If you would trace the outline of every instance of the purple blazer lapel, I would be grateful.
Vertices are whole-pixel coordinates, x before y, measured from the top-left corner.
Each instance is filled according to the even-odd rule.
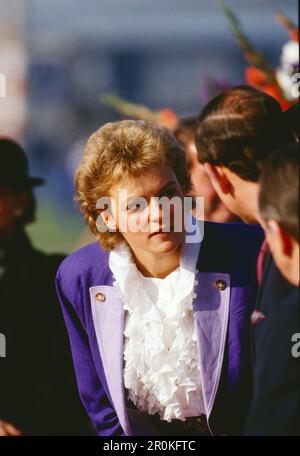
[[[208,419],[211,413],[215,399],[220,379],[223,361],[229,315],[230,289],[230,274],[222,273],[201,272],[196,275],[196,279],[198,283],[195,288],[195,292],[197,296],[193,303],[195,319],[198,348],[203,393],[206,412]]]
[[[113,286],[95,286],[90,289],[90,293],[92,313],[96,336],[106,378],[113,404],[124,432],[128,435],[132,434],[126,409],[125,398],[125,393],[123,379],[123,344],[124,322],[124,314],[123,303],[119,291]]]

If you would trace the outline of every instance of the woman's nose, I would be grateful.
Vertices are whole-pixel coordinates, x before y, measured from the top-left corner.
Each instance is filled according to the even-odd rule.
[[[148,216],[149,222],[156,223],[161,223],[162,217],[162,207],[159,201],[159,198],[157,197],[152,197],[149,204],[149,209]]]
[[[150,231],[153,232],[163,229],[164,231],[168,232],[173,223],[174,214],[174,209],[168,200],[160,200],[156,196],[149,205],[149,212],[148,219],[150,226]]]

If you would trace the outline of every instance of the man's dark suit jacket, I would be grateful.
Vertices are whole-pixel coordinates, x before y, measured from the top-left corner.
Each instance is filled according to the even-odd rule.
[[[293,334],[300,333],[299,289],[289,284],[280,273],[268,252],[261,286],[257,302],[257,309],[265,315],[265,319],[261,320],[253,329],[254,392],[254,396],[244,432],[245,435],[291,436],[300,434],[300,358],[293,357],[292,348],[295,343],[292,339]]]
[[[5,420],[20,428],[27,435],[71,435],[91,433],[87,416],[79,400],[69,348],[69,344],[55,291],[54,282],[55,273],[63,257],[58,255],[47,255],[34,249],[24,233],[20,231],[3,251],[0,263],[0,333],[6,337],[6,357],[0,357],[0,420]]]

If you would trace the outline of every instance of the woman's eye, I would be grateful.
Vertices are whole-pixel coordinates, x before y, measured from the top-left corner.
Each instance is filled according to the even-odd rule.
[[[132,203],[127,206],[127,210],[131,212],[136,212],[140,210],[144,207],[141,203]]]

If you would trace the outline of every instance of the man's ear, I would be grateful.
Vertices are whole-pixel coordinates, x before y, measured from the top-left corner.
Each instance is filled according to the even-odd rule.
[[[293,242],[291,236],[283,230],[277,221],[273,220],[268,220],[266,223],[267,230],[266,231],[267,237],[269,244],[273,243],[275,248],[282,254],[289,257],[292,255],[293,246]],[[272,249],[270,245],[271,251]]]
[[[230,192],[230,183],[228,179],[226,174],[223,172],[221,167],[208,163],[204,163],[203,167],[204,167],[205,172],[208,174],[215,189],[221,190],[223,194],[224,193],[226,194]]]

